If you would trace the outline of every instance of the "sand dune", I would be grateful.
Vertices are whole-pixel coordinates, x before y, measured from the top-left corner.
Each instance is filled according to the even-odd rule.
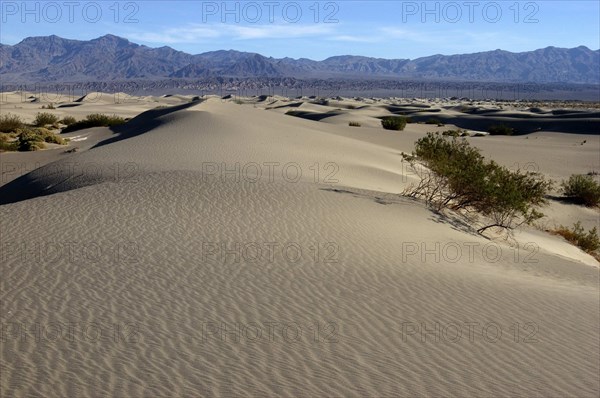
[[[251,98],[246,106],[211,97],[205,101],[146,111],[119,129],[86,131],[91,144],[70,155],[48,152],[47,164],[0,186],[2,259],[1,264],[2,396],[400,396],[598,396],[600,310],[597,261],[559,238],[532,228],[519,230],[514,241],[485,239],[466,225],[434,215],[421,204],[398,195],[414,178],[404,167],[399,153],[411,151],[415,140],[438,126],[412,124],[403,133],[392,133],[367,122],[364,127],[348,128],[349,117],[366,122],[389,110],[377,106],[343,111],[321,122],[291,116]],[[471,139],[485,154],[503,163],[534,161],[543,173],[558,177],[598,165],[598,136],[587,135],[588,145],[575,145],[578,134],[537,133],[530,137],[480,137]],[[553,203],[547,222],[579,218],[594,223],[595,211]],[[123,114],[154,107],[145,104],[121,106]],[[300,106],[316,113],[319,105]],[[13,163],[23,154],[10,154]]]

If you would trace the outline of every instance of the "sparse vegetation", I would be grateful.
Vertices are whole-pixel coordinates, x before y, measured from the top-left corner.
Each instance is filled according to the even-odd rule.
[[[350,127],[361,127],[361,123],[352,121],[350,121],[349,124]]]
[[[75,123],[76,123],[77,120],[72,116],[66,116],[59,122],[67,126],[69,126]]]
[[[584,251],[600,260],[600,253],[597,252],[600,250],[600,238],[596,227],[593,228],[586,233],[580,222],[576,222],[573,227],[569,228],[562,225],[554,231],[554,233],[563,237],[568,241],[582,249]]]
[[[110,127],[123,124],[127,121],[123,118],[115,115],[110,116],[102,114],[90,114],[84,120],[78,121],[70,125],[62,131],[65,132],[70,132],[93,127]]]
[[[493,125],[488,128],[488,132],[492,135],[507,135],[509,136],[514,134],[514,129],[506,125],[502,124],[503,125]]]
[[[25,125],[18,115],[14,115],[9,113],[10,114],[0,116],[0,132],[7,133],[12,133],[16,131],[25,127]]]
[[[445,125],[443,123],[437,118],[430,118],[424,123],[427,124],[436,125],[440,127]]]
[[[597,207],[600,203],[600,184],[596,181],[592,175],[572,175],[568,181],[563,181],[561,186],[564,197],[565,196],[574,202],[580,204],[590,207]]]
[[[0,151],[16,151],[17,149],[17,145],[14,139],[16,138],[16,134],[12,133],[8,134],[6,133],[0,133]]]
[[[46,105],[44,105],[40,108],[44,109],[48,109],[52,110],[55,109],[55,105],[54,107],[53,103],[49,103],[46,107]]]
[[[403,155],[420,179],[419,183],[406,189],[404,195],[414,197],[423,198],[429,206],[440,212],[446,209],[470,213],[474,211],[486,217],[490,221],[477,231],[481,233],[492,227],[499,227],[510,230],[524,223],[528,224],[544,216],[536,209],[546,203],[545,196],[551,187],[551,182],[547,181],[538,173],[516,171],[516,173],[492,161],[487,161],[476,148],[471,147],[467,141],[455,137],[451,138],[429,132],[427,136],[418,140],[413,155]],[[420,161],[425,168],[419,167],[416,161]]]
[[[53,125],[57,123],[58,123],[59,119],[56,115],[46,112],[42,112],[44,113],[37,113],[37,114],[34,120],[33,125],[39,127],[43,127],[47,125]]]
[[[45,148],[44,142],[44,138],[40,134],[36,134],[33,130],[29,129],[20,132],[17,141],[17,151],[36,151]]]
[[[52,143],[62,145],[66,145],[68,140],[65,139],[45,128],[39,128],[23,127],[14,133],[8,134],[0,134],[0,150],[5,151],[34,151],[45,148],[45,143]]]
[[[407,122],[405,117],[398,116],[394,117],[390,117],[386,117],[381,120],[382,127],[387,130],[393,130],[400,131],[404,130],[405,126],[406,126]]]

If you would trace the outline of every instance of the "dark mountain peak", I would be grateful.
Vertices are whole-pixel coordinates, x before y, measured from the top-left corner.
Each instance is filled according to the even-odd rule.
[[[600,84],[600,50],[593,51],[584,46],[569,49],[550,47],[527,52],[514,53],[499,49],[471,54],[444,55],[438,54],[413,60],[375,58],[357,55],[337,55],[318,62],[303,57],[299,59],[266,57],[258,53],[233,50],[221,50],[192,55],[166,46],[155,48],[139,45],[119,36],[108,34],[89,41],[65,39],[54,35],[45,37],[30,37],[13,46],[1,45],[0,50],[0,73],[5,81],[20,82],[115,80],[143,78],[148,79],[159,79],[167,77],[277,77],[318,78],[333,77],[348,78],[359,77],[364,78],[385,77],[395,79],[401,78],[501,82],[527,82],[546,83],[551,82]]]
[[[110,34],[107,34],[92,40],[90,41],[112,41],[125,42],[129,42],[129,40],[125,38],[118,36]]]
[[[76,42],[76,40],[67,39],[54,35],[49,36],[36,36],[28,37],[24,39],[16,45],[39,45],[50,44],[61,43]]]
[[[92,40],[91,39],[90,43],[97,43],[119,47],[140,47],[138,44],[132,43],[128,40],[124,38],[114,35],[108,34]]]

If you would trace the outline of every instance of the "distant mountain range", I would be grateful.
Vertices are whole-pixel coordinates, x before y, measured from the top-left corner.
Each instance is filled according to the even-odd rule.
[[[123,38],[112,35],[107,35],[88,41],[66,39],[54,35],[45,37],[30,37],[13,46],[0,44],[0,77],[3,83],[31,83],[105,81],[136,79],[243,77],[348,78],[374,78],[425,79],[455,81],[476,81],[522,83],[571,83],[600,84],[600,50],[591,50],[584,46],[570,49],[550,47],[528,52],[516,53],[500,50],[470,54],[445,56],[437,55],[415,59],[386,59],[357,56],[336,56],[320,61],[286,58],[278,59],[257,54],[230,50],[216,51],[193,55],[167,47],[153,48],[133,43]]]

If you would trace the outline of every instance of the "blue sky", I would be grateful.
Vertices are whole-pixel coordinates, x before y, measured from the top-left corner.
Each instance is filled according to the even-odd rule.
[[[29,36],[55,35],[73,39],[88,40],[109,33],[152,47],[168,46],[194,54],[221,49],[257,52],[267,56],[320,59],[347,54],[387,58],[415,58],[428,55],[466,53],[502,49],[515,52],[532,50],[549,46],[572,47],[584,45],[594,50],[600,48],[600,2],[596,0],[584,1],[345,1],[240,1],[236,2],[205,1],[1,1],[0,43],[15,44]]]

